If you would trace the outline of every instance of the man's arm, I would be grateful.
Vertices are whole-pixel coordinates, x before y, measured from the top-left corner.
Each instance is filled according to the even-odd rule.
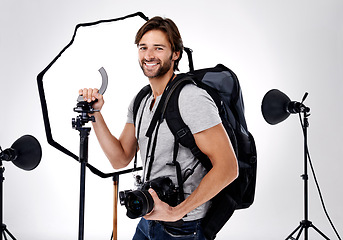
[[[125,167],[130,163],[134,156],[136,151],[136,144],[137,142],[135,136],[135,131],[134,124],[126,123],[122,132],[119,139],[112,135],[107,126],[105,122],[103,117],[100,112],[94,114],[96,122],[93,122],[93,128],[97,137],[101,147],[111,164],[114,169],[117,169]]]
[[[112,135],[106,124],[106,123],[100,111],[103,107],[104,101],[103,96],[98,93],[98,89],[86,89],[86,88],[79,91],[79,94],[83,96],[85,101],[91,102],[92,101],[99,100],[93,104],[93,108],[99,111],[94,113],[95,121],[91,124],[93,124],[93,128],[100,144],[105,154],[109,160],[113,168],[117,169],[122,168],[128,165],[133,158],[135,154],[136,150],[136,145],[137,141],[135,135],[135,129],[134,124],[127,123],[124,128],[118,140],[114,135]]]
[[[228,136],[222,124],[217,125],[194,135],[196,143],[200,150],[208,156],[212,162],[213,168],[207,173],[193,193],[181,203],[175,207],[172,207],[160,200],[155,192],[151,188],[148,192],[153,196],[155,204],[153,212],[145,216],[146,219],[151,220],[172,221],[176,221],[180,219],[197,207],[208,201],[212,198],[233,181],[238,175],[238,167],[236,158]]]

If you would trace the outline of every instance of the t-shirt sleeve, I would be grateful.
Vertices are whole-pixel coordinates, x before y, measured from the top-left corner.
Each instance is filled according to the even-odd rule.
[[[219,124],[221,121],[216,104],[210,96],[206,91],[192,84],[188,84],[181,90],[179,98],[179,107],[181,116],[183,120],[190,129],[193,134],[203,131]]]
[[[134,123],[133,116],[133,109],[134,101],[136,97],[137,96],[135,96],[130,103],[128,109],[127,115],[127,119],[126,123]]]

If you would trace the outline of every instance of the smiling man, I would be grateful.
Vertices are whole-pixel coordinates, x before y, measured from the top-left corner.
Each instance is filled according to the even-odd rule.
[[[145,75],[149,78],[155,78],[160,77],[164,75],[171,70],[172,61],[179,59],[180,52],[171,52],[170,45],[168,40],[163,32],[159,30],[151,30],[144,35],[138,44],[139,54],[139,59],[140,65]]]
[[[173,207],[160,200],[154,189],[148,189],[154,201],[153,210],[143,217],[137,227],[133,240],[205,239],[201,225],[201,220],[205,216],[210,204],[209,200],[217,194],[237,177],[238,171],[236,158],[231,146],[230,140],[226,133],[221,122],[217,107],[207,92],[192,84],[188,84],[181,90],[179,98],[179,107],[182,118],[189,127],[200,150],[208,156],[212,164],[212,169],[208,172],[200,165],[195,168],[193,173],[183,184],[184,200]],[[119,138],[114,137],[109,130],[100,111],[93,113],[96,121],[92,124],[102,149],[115,169],[123,168],[130,163],[138,148],[141,154],[143,169],[143,181],[163,177],[169,177],[177,187],[177,182],[175,166],[166,165],[173,159],[174,137],[165,120],[160,125],[156,140],[156,147],[154,151],[155,158],[153,164],[150,164],[152,150],[149,143],[149,139],[145,134],[168,83],[176,78],[174,71],[178,69],[178,64],[182,56],[183,44],[178,28],[172,20],[159,17],[154,17],[144,24],[137,33],[135,41],[138,49],[138,58],[140,66],[144,74],[148,79],[153,93],[145,97],[139,107],[136,120],[140,126],[138,132],[133,117],[133,100],[129,107],[127,122]],[[187,148],[180,146],[177,155],[182,174],[188,169],[194,167],[197,162],[191,151]],[[92,106],[96,109],[101,109],[104,103],[103,96],[99,94],[97,89],[82,89],[79,93],[84,96],[85,100],[90,102],[99,99]],[[172,222],[182,223],[177,225]],[[145,167],[151,165],[151,168]]]

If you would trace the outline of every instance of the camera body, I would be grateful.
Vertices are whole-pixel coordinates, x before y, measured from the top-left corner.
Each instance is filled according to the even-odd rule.
[[[172,181],[169,177],[160,177],[153,180],[146,182],[139,187],[139,189],[133,191],[131,190],[127,190],[119,192],[120,205],[124,205],[127,209],[127,216],[132,219],[144,216],[153,210],[154,204],[153,198],[148,191],[150,187],[156,192],[159,198],[163,201],[167,203],[171,206],[176,206],[179,202],[179,191],[177,187],[176,188]]]

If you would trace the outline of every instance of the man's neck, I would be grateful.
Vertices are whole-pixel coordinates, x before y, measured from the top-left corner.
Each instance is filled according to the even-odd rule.
[[[162,76],[154,78],[149,78],[150,86],[151,86],[154,98],[155,98],[163,93],[167,85],[174,73],[172,69]]]

